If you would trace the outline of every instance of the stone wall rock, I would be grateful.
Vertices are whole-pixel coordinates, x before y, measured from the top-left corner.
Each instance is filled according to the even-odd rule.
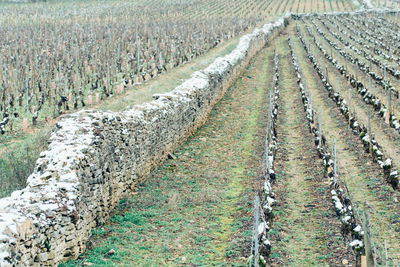
[[[91,111],[84,110],[70,115],[63,116],[50,137],[48,150],[41,153],[34,171],[28,178],[26,188],[13,192],[11,196],[0,200],[0,266],[54,266],[61,262],[73,259],[86,250],[86,244],[93,228],[105,222],[121,198],[129,194],[137,184],[143,181],[153,167],[160,163],[204,123],[213,106],[224,94],[226,90],[243,70],[253,56],[287,25],[291,15],[287,14],[278,20],[242,37],[234,50],[226,56],[218,58],[204,70],[196,72],[186,81],[169,93],[154,95],[152,102],[139,105],[121,112]]]

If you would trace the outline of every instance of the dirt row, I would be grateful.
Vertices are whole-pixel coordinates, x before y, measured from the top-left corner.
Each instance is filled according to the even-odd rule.
[[[360,139],[351,132],[347,123],[333,101],[329,98],[328,93],[324,88],[322,83],[312,66],[310,65],[299,39],[293,31],[295,49],[302,65],[303,74],[307,77],[308,87],[312,92],[313,98],[313,104],[318,111],[322,114],[322,121],[328,141],[332,143],[332,139],[336,138],[337,142],[339,171],[348,186],[357,210],[362,215],[364,201],[367,201],[372,208],[371,216],[372,230],[376,243],[381,244],[387,243],[391,257],[398,261],[400,258],[400,217],[399,192],[392,189],[384,180],[383,174],[366,154]],[[365,111],[368,107],[363,106],[361,102],[357,102],[354,98],[353,101],[359,105],[355,107],[357,117],[365,120],[366,116]],[[338,91],[346,98],[346,91],[345,80],[338,76],[340,86]],[[376,134],[377,139],[383,127],[373,119],[372,124],[373,130]],[[398,149],[393,140],[388,139],[385,148],[391,148]],[[336,70],[328,67],[329,74],[335,81]],[[319,57],[324,65],[329,66],[329,62],[324,61],[321,55]],[[304,34],[304,24],[301,27]],[[311,43],[309,36],[307,40]],[[387,138],[384,134],[382,138]]]
[[[301,100],[301,96],[296,81],[287,42],[288,35],[284,34],[279,40],[278,50],[281,64],[281,100],[278,118],[277,135],[278,146],[276,168],[276,182],[273,186],[277,200],[277,206],[274,210],[276,217],[271,231],[272,239],[272,252],[271,257],[272,265],[280,266],[284,265],[305,266],[333,266],[346,265],[354,263],[354,254],[345,242],[341,230],[341,223],[337,218],[330,198],[328,178],[324,177],[324,169],[316,151],[314,143],[314,138],[309,131]]]
[[[385,123],[383,119],[376,113],[371,106],[366,104],[361,97],[348,83],[348,82],[336,69],[323,55],[315,45],[305,28],[306,24],[300,24],[301,31],[306,38],[309,44],[314,47],[314,51],[315,57],[319,59],[320,64],[328,69],[329,77],[330,82],[334,87],[346,101],[349,105],[351,110],[355,112],[359,121],[364,125],[368,125],[368,116],[371,115],[371,128],[375,138],[380,145],[382,146],[383,154],[393,160],[393,165],[400,166],[400,147],[392,144],[400,144],[400,135],[395,130]],[[329,44],[322,39],[319,35],[318,41],[329,51]],[[337,58],[337,54],[333,53],[334,57]],[[344,58],[342,61],[344,65]],[[338,81],[336,86],[336,80]]]

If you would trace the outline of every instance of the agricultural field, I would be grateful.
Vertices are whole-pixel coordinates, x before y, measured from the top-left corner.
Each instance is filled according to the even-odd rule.
[[[228,4],[224,1],[185,1],[177,3],[173,1],[114,1],[62,1],[49,5],[44,3],[26,4],[3,4],[0,21],[2,39],[0,44],[1,50],[1,70],[2,91],[0,109],[4,114],[1,126],[2,134],[17,132],[21,129],[21,120],[26,117],[34,126],[39,122],[45,121],[72,110],[92,105],[135,85],[151,79],[166,71],[190,61],[222,43],[238,35],[286,12],[328,12],[355,9],[349,1],[288,1],[239,1]]]
[[[273,266],[354,266],[359,263],[363,249],[357,241],[368,235],[376,264],[392,266],[400,265],[400,210],[398,180],[398,169],[400,165],[400,133],[397,118],[399,111],[398,83],[399,78],[398,49],[394,31],[397,27],[395,15],[361,16],[321,16],[300,18],[292,22],[284,33],[275,40],[274,44],[260,52],[212,113],[207,123],[175,153],[173,158],[163,163],[139,189],[137,195],[121,202],[110,223],[94,231],[88,252],[80,259],[64,266],[79,264],[112,265],[138,263],[142,265],[186,265],[207,264],[244,265],[251,254],[254,190],[265,191],[264,181],[265,135],[275,146],[267,152],[274,157],[270,181],[273,218],[265,235],[270,244],[269,249],[261,250],[267,263]],[[277,91],[276,105],[269,97],[273,95],[271,88]],[[343,206],[335,201],[335,196],[345,200]],[[268,134],[268,126],[277,134]],[[276,109],[272,118],[266,115]],[[266,220],[270,220],[271,214],[266,212]],[[110,250],[115,251],[113,255],[106,254]]]
[[[372,250],[371,258],[379,266],[398,266],[400,262],[400,214],[399,169],[400,165],[399,82],[400,77],[397,15],[355,15],[301,17],[293,21],[281,35],[274,40],[274,44],[260,51],[241,76],[232,86],[225,97],[215,108],[206,124],[175,153],[174,157],[163,163],[139,189],[135,196],[121,202],[110,223],[94,230],[89,249],[80,259],[62,266],[73,266],[77,264],[113,265],[137,263],[141,265],[217,265],[244,266],[254,250],[254,192],[260,192],[261,220],[269,226],[259,234],[261,263],[276,266],[359,266],[366,248]]]
[[[373,266],[400,266],[400,17],[396,11],[348,13],[335,11],[357,11],[362,5],[359,1],[330,0],[166,1],[107,1],[82,0],[26,3],[0,2],[0,111],[2,115],[0,123],[0,197],[9,195],[16,189],[23,188],[40,152],[46,148],[51,129],[63,115],[84,109],[120,111],[152,100],[154,94],[170,92],[197,71],[205,68],[218,58],[232,52],[239,43],[240,37],[288,12],[294,13],[287,26],[260,50],[211,111],[204,124],[151,173],[143,183],[135,184],[134,193],[119,201],[107,222],[96,222],[85,252],[60,266],[330,266]],[[398,0],[373,0],[371,5],[393,9],[400,7]]]
[[[50,130],[60,115],[84,108],[96,108],[117,110],[151,100],[152,94],[171,90],[194,71],[206,66],[214,59],[231,51],[236,45],[240,36],[288,11],[295,12],[306,12],[352,10],[358,8],[349,1],[299,1],[197,1],[64,1],[24,3],[0,2],[0,32],[3,37],[0,41],[0,100],[0,182],[0,196],[7,195],[15,189],[24,187],[26,177],[31,173],[36,158],[46,147]],[[178,68],[177,73],[171,75],[171,70]],[[148,85],[149,80],[160,80],[152,84]]]
[[[28,3],[0,1],[0,32],[3,37],[0,41],[0,114],[0,196],[5,196],[15,189],[24,187],[26,177],[31,173],[36,158],[46,147],[51,127],[56,123],[60,115],[72,112],[83,108],[120,110],[128,106],[149,101],[154,93],[170,91],[193,72],[209,64],[217,57],[228,53],[236,46],[241,35],[287,12],[325,12],[358,9],[351,1],[342,0],[330,1],[326,0],[248,1],[92,1],[54,1],[50,4],[40,1]],[[151,80],[155,80],[152,85],[147,83]]]

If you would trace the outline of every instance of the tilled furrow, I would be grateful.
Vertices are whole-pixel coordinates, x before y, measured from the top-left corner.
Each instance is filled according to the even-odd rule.
[[[348,187],[352,200],[355,205],[355,210],[359,211],[360,216],[363,216],[363,207],[365,200],[371,207],[371,215],[372,235],[377,246],[381,245],[381,250],[386,239],[386,244],[389,249],[389,257],[398,262],[400,254],[400,234],[399,236],[400,225],[398,219],[400,208],[398,201],[399,197],[399,193],[385,185],[382,171],[379,171],[363,151],[363,143],[354,135],[349,127],[348,121],[343,118],[342,111],[331,98],[330,93],[324,89],[323,81],[318,76],[312,65],[308,65],[307,55],[298,36],[293,41],[303,73],[307,79],[308,88],[313,96],[313,105],[321,114],[322,123],[324,127],[326,139],[332,144],[335,137],[338,154],[338,170]]]
[[[276,167],[277,173],[276,182],[273,186],[277,197],[277,205],[274,211],[276,218],[271,232],[272,240],[272,248],[271,257],[272,265],[292,264],[297,266],[322,265],[335,265],[340,264],[342,260],[351,261],[351,253],[349,254],[346,247],[341,244],[343,241],[340,222],[336,219],[334,211],[331,207],[327,180],[323,177],[324,169],[314,147],[313,138],[309,131],[307,126],[300,95],[298,91],[290,61],[290,56],[286,39],[281,38],[279,48],[279,52],[281,60],[280,69],[282,70],[281,83],[280,111],[278,115],[279,121],[277,126],[278,146]],[[337,250],[329,250],[328,247],[334,245]]]

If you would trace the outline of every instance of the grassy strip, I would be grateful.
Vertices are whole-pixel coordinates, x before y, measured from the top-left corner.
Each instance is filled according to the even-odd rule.
[[[242,77],[228,91],[225,97],[213,110],[207,123],[174,154],[175,158],[167,161],[154,171],[151,177],[138,189],[138,194],[122,202],[119,206],[119,211],[111,218],[111,223],[93,232],[92,245],[82,259],[63,265],[74,266],[89,262],[98,266],[133,265],[142,266],[165,265],[218,265],[241,266],[245,264],[250,247],[252,228],[254,185],[260,166],[260,156],[256,153],[262,149],[263,139],[256,133],[264,124],[262,111],[267,101],[265,84],[269,73],[265,68],[272,52],[270,48],[258,56]],[[116,252],[111,256],[106,256],[110,249]]]
[[[47,148],[48,141],[50,133],[50,129],[41,130],[37,135],[27,137],[23,142],[16,143],[12,151],[0,154],[0,198],[5,197],[15,190],[25,187],[26,179],[33,171],[36,161],[39,156],[39,154]]]
[[[208,53],[197,58],[177,68],[173,69],[166,75],[162,75],[143,84],[140,84],[122,94],[115,97],[111,101],[107,101],[95,107],[95,109],[119,111],[127,107],[146,102],[153,101],[152,96],[157,93],[163,93],[171,91],[185,80],[189,78],[193,72],[201,70],[205,68],[214,61],[217,57],[226,55],[233,51],[236,47],[240,38],[239,36],[224,43],[212,50]]]

